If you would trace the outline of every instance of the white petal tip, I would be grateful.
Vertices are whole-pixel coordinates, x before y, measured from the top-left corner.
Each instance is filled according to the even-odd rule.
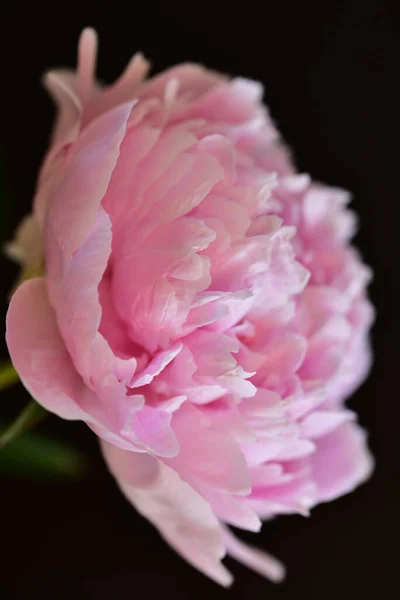
[[[286,576],[286,570],[284,566],[279,562],[277,561],[275,565],[270,565],[270,571],[268,577],[273,583],[281,583],[285,580]]]
[[[81,44],[87,44],[88,42],[92,45],[97,43],[97,34],[96,30],[92,27],[88,26],[82,30],[79,40]]]

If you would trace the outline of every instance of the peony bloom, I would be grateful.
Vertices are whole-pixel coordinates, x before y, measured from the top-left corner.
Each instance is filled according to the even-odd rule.
[[[346,192],[314,183],[308,175],[298,174],[261,100],[262,88],[257,82],[229,78],[188,63],[145,81],[148,64],[137,54],[117,82],[105,89],[93,81],[97,40],[92,30],[85,30],[80,40],[78,73],[57,70],[46,75],[46,85],[59,107],[50,147],[39,177],[33,213],[22,225],[9,251],[21,261],[29,278],[14,293],[7,317],[7,341],[12,359],[27,389],[47,409],[66,419],[82,419],[99,436],[106,462],[128,500],[155,525],[165,539],[194,566],[224,586],[233,580],[221,562],[226,552],[276,582],[284,576],[280,563],[235,538],[227,525],[258,532],[263,519],[286,513],[307,514],[313,506],[351,491],[370,475],[372,463],[363,432],[343,402],[366,375],[370,362],[368,335],[373,311],[364,291],[371,275],[349,243],[356,226]]]

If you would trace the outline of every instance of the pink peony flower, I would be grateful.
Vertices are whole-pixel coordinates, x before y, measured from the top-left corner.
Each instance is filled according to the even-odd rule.
[[[351,491],[371,474],[372,461],[354,414],[342,405],[366,375],[370,361],[368,334],[373,312],[364,292],[371,275],[349,243],[355,229],[354,215],[346,208],[348,193],[312,182],[308,176],[297,173],[261,100],[262,88],[257,82],[228,78],[195,65],[182,64],[146,82],[148,63],[137,54],[117,82],[105,89],[93,82],[97,40],[92,30],[84,30],[80,41],[78,72],[53,71],[44,80],[59,108],[49,152],[40,173],[32,217],[25,221],[9,251],[24,263],[25,273],[39,275],[20,284],[12,299],[7,318],[7,342],[14,364],[28,390],[47,409],[66,419],[83,419],[100,438],[106,462],[128,500],[157,527],[163,537],[194,566],[224,586],[233,579],[221,562],[226,552],[276,582],[283,578],[283,567],[274,559],[236,539],[226,525],[258,532],[262,519],[285,513],[307,514],[313,506]]]

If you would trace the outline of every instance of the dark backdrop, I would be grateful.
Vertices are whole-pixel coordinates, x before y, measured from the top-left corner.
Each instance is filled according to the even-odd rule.
[[[360,215],[361,228],[356,241],[376,275],[370,292],[379,314],[372,336],[376,358],[372,375],[350,402],[370,432],[370,443],[378,461],[374,479],[353,494],[314,510],[310,520],[298,516],[282,517],[266,525],[256,541],[282,559],[289,568],[287,583],[276,587],[228,559],[236,579],[230,598],[244,598],[251,593],[271,598],[350,598],[396,590],[399,494],[398,443],[399,432],[397,346],[400,332],[398,274],[400,238],[398,231],[398,99],[394,90],[399,66],[399,23],[390,4],[382,0],[320,2],[316,7],[304,2],[246,0],[237,4],[224,0],[123,2],[56,2],[47,7],[39,0],[34,3],[8,3],[2,18],[2,99],[7,104],[2,112],[1,137],[9,211],[8,233],[30,207],[36,173],[50,130],[52,108],[39,82],[42,71],[51,66],[74,65],[76,40],[83,25],[96,26],[100,36],[100,76],[108,82],[118,75],[133,52],[140,48],[153,62],[155,72],[183,59],[198,61],[219,70],[258,79],[266,86],[266,100],[287,141],[294,147],[299,167],[318,179],[350,189],[354,194],[353,206]],[[174,595],[178,600],[206,595],[222,599],[227,593],[188,566],[163,543],[151,526],[133,511],[118,492],[99,457],[96,441],[83,424],[66,423],[52,417],[40,429],[65,439],[93,457],[89,477],[76,483],[41,482],[1,477],[1,567],[0,596],[6,599],[42,598],[113,599],[142,596]],[[11,417],[28,399],[20,385],[1,397],[0,413]],[[2,312],[6,310],[5,295],[17,270],[1,257]]]

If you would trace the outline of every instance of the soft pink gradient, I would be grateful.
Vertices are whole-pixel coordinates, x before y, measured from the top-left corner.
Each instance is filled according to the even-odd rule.
[[[94,82],[96,35],[85,29],[80,40],[78,72],[54,71],[44,79],[59,109],[51,144],[40,174],[32,217],[10,248],[29,273],[42,262],[30,248],[44,248],[45,273],[21,284],[12,299],[7,318],[7,341],[12,360],[28,390],[45,408],[66,419],[83,419],[100,437],[106,461],[127,499],[158,528],[163,537],[195,567],[225,586],[233,579],[220,562],[226,552],[276,582],[283,577],[283,567],[272,558],[232,537],[225,524],[258,532],[262,519],[285,513],[305,514],[319,502],[331,500],[353,489],[371,474],[372,460],[354,414],[343,408],[344,401],[366,376],[370,361],[368,334],[373,312],[364,292],[371,275],[349,243],[355,229],[355,217],[347,208],[347,192],[312,182],[308,175],[298,174],[261,100],[263,87],[251,81],[229,78],[186,63],[145,82],[148,64],[140,54],[134,57],[118,81],[104,90]]]

